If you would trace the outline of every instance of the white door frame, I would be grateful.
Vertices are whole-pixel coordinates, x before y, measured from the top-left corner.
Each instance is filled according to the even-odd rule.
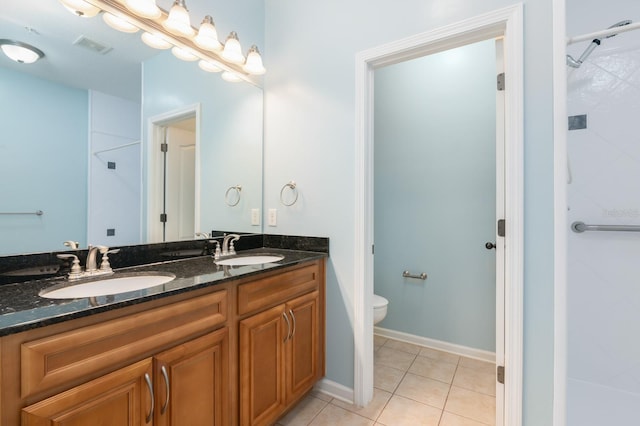
[[[147,241],[151,243],[162,241],[162,233],[158,223],[159,216],[162,210],[162,183],[163,168],[159,166],[162,164],[162,154],[160,150],[160,144],[164,142],[164,133],[163,128],[173,123],[195,116],[196,120],[195,141],[195,180],[194,221],[195,229],[200,229],[200,192],[201,185],[200,174],[200,131],[201,105],[197,103],[151,117],[147,120],[147,174],[146,178],[147,212],[146,216],[147,236]]]
[[[523,11],[522,3],[508,7],[364,51],[356,54],[356,177],[354,295],[354,403],[365,406],[373,397],[373,259],[372,251],[373,239],[373,93],[374,69],[494,37],[504,36],[506,86],[505,95],[505,213],[506,225],[505,248],[505,298],[505,337],[504,360],[506,366],[503,425],[517,426],[522,424],[523,280]]]

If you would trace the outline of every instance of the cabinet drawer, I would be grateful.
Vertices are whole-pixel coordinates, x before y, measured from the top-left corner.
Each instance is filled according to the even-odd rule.
[[[74,381],[83,380],[88,376],[92,377],[116,366],[139,359],[188,337],[205,332],[225,322],[227,318],[227,290],[222,290],[214,293],[160,307],[129,316],[27,342],[21,345],[21,393],[24,398],[42,391]]]
[[[320,268],[318,262],[312,263],[293,270],[266,278],[240,285],[238,289],[238,313],[242,315],[284,302],[298,295],[312,291],[318,288],[320,278]]]

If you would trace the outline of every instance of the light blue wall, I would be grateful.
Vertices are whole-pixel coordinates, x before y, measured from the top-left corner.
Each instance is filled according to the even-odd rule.
[[[487,241],[495,241],[495,208],[496,64],[495,41],[489,40],[389,66],[375,70],[374,110],[374,210],[375,257],[374,292],[389,299],[388,313],[380,327],[476,349],[495,352],[495,251],[484,248]],[[427,281],[401,277],[404,269],[416,274],[428,273]]]
[[[143,68],[143,140],[147,145],[149,141],[147,124],[149,118],[199,103],[201,108],[200,138],[201,192],[201,226],[196,225],[196,232],[208,232],[213,229],[249,232],[260,232],[260,228],[250,226],[250,209],[262,207],[262,90],[247,83],[232,83],[224,81],[219,74],[208,73],[200,69],[196,62],[185,62],[177,59],[169,52],[165,52],[145,62]],[[242,186],[242,201],[235,207],[226,206],[224,197],[227,189],[238,184]],[[148,216],[144,210],[143,217]]]
[[[44,216],[28,215],[0,216],[0,226],[1,254],[47,251],[55,247],[63,249],[63,241],[71,239],[86,245],[88,102],[87,91],[60,85],[0,67],[0,201],[0,212],[44,210]]]
[[[267,0],[265,58],[269,65],[265,81],[265,209],[278,207],[278,227],[265,229],[271,233],[326,236],[331,238],[331,253],[327,274],[327,377],[348,387],[353,387],[353,342],[351,320],[353,309],[354,251],[355,131],[355,56],[357,52],[516,3],[512,0],[470,1],[406,0],[400,5],[396,2],[355,0],[347,2],[342,1],[304,2],[289,0]],[[524,93],[524,216],[524,390],[523,405],[525,426],[552,425],[553,380],[553,187],[552,6],[552,0],[527,0],[522,2],[525,10]],[[284,208],[279,201],[280,187],[291,179],[297,182],[301,199],[292,208]]]

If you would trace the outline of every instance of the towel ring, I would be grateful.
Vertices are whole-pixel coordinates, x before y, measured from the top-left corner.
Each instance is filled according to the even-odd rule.
[[[241,193],[242,187],[241,185],[235,185],[237,186],[232,186],[228,188],[225,194],[225,202],[228,206],[232,207],[237,206],[240,201],[241,197]],[[235,202],[230,202],[230,194],[236,194],[236,197]]]
[[[290,206],[294,205],[297,201],[298,197],[298,191],[296,188],[296,184],[294,181],[290,181],[283,186],[280,192],[280,200],[282,204],[286,206]],[[286,203],[284,200],[284,192],[286,188],[288,188],[296,195],[291,203]]]

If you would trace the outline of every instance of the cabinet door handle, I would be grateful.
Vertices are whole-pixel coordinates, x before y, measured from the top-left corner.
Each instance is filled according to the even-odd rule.
[[[163,376],[165,382],[166,394],[166,398],[164,403],[161,409],[161,415],[164,415],[168,406],[170,398],[170,386],[168,374],[165,366],[163,365],[161,368],[161,372]]]
[[[289,312],[291,316],[293,324],[291,336],[291,338],[293,338],[295,334],[296,330],[296,321],[295,316],[292,310],[290,308]]]
[[[144,378],[146,382],[150,395],[151,400],[151,404],[150,411],[146,418],[146,423],[150,423],[152,421],[155,408],[155,398],[153,390],[153,386],[151,380],[151,379],[148,373],[145,373]]]
[[[282,314],[287,324],[287,334],[284,339],[283,342],[286,342],[289,338],[291,330],[291,325],[288,317],[286,314],[286,312],[283,312]]]

